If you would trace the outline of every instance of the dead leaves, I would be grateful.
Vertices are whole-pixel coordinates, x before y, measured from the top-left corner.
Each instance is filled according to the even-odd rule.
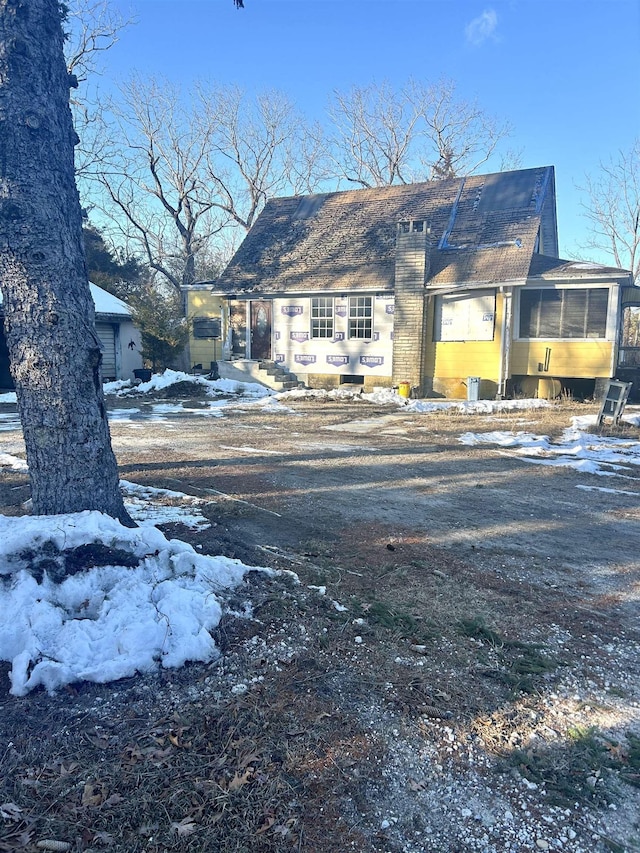
[[[277,823],[275,815],[271,813],[264,815],[262,823],[255,833],[256,837],[271,831],[273,835],[283,837],[289,837],[292,843],[298,842],[298,836],[293,833],[298,823],[298,818],[290,818],[283,822]]]
[[[231,780],[225,785],[224,780],[222,782],[221,787],[226,790],[233,791],[239,790],[241,787],[250,782],[255,772],[253,767],[250,767],[242,773],[236,772]]]
[[[184,737],[184,732],[191,728],[188,726],[177,726],[177,727],[170,729],[168,733],[168,739],[173,746],[180,749],[190,749],[192,744],[191,741],[186,741]]]
[[[22,816],[23,810],[14,803],[8,802],[0,805],[0,817],[5,820],[14,821],[18,821],[22,820]]]
[[[267,834],[293,845],[299,833],[295,820],[282,798],[290,795],[290,788],[279,780],[287,749],[280,750],[281,741],[273,744],[263,715],[259,722],[251,717],[251,709],[234,705],[221,712],[207,712],[185,719],[175,714],[140,725],[132,714],[133,725],[103,721],[100,726],[87,726],[60,759],[44,752],[42,763],[23,766],[14,778],[17,793],[8,790],[0,804],[0,853],[17,853],[24,848],[35,851],[38,840],[72,845],[72,849],[108,850],[123,847],[132,834],[140,833],[167,847],[182,846],[186,849],[197,847],[202,833],[225,837],[229,830],[229,816],[234,827],[240,814],[246,838]],[[71,826],[77,827],[70,838],[65,834]]]
[[[198,827],[196,823],[189,818],[185,818],[180,821],[171,823],[171,830],[176,833],[180,837],[187,837],[197,831]]]
[[[85,783],[82,795],[81,803],[83,807],[96,807],[101,805],[106,799],[106,790],[104,784],[97,782],[91,782],[89,781]]]

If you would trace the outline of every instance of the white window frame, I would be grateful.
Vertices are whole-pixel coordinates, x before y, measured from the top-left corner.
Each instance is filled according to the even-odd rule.
[[[311,322],[310,335],[311,339],[332,339],[334,335],[334,324],[335,320],[334,301],[333,297],[311,297]]]
[[[374,300],[372,296],[348,296],[348,338],[359,340],[371,340],[373,337],[373,326]]]

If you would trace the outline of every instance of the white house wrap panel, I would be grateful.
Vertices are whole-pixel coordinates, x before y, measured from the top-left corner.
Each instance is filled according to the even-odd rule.
[[[342,296],[320,294],[316,297],[303,296],[274,299],[273,324],[273,359],[296,374],[324,374],[335,375],[392,376],[394,297],[388,294],[381,295],[359,293]]]

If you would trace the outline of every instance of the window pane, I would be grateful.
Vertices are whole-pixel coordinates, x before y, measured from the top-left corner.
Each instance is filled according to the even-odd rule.
[[[311,316],[311,338],[333,338],[333,299],[329,297],[312,297]]]
[[[604,338],[606,334],[607,307],[608,303],[608,288],[597,289],[529,290],[520,291],[520,338],[560,338],[565,339]]]
[[[537,337],[551,337],[556,338],[560,337],[561,308],[562,304],[562,292],[553,290],[543,290],[539,292],[539,313]]]
[[[588,291],[589,295],[587,320],[586,327],[586,337],[591,338],[602,338],[606,337],[606,325],[608,301],[608,289],[593,289]]]
[[[349,321],[348,326],[349,334],[349,338],[361,338],[366,339],[372,337],[373,298],[369,296],[362,296],[360,297],[349,297]]]
[[[527,338],[537,337],[537,332],[538,310],[539,306],[538,301],[539,291],[532,291],[522,290],[520,296],[520,337]]]
[[[585,293],[584,289],[579,291],[564,291],[563,296],[561,338],[585,338],[586,304]]]

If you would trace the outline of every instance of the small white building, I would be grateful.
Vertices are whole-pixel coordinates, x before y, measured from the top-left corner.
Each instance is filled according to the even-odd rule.
[[[89,284],[96,311],[96,330],[101,342],[103,351],[103,361],[102,368],[103,382],[118,379],[132,379],[134,370],[142,368],[141,342],[141,334],[133,323],[131,311],[125,302],[93,284]],[[0,389],[14,388],[9,369],[9,358],[4,331],[2,303],[2,295],[0,292]]]
[[[101,342],[103,350],[102,372],[104,381],[119,379],[132,379],[134,370],[142,368],[141,342],[141,334],[133,323],[130,309],[124,301],[91,283],[90,287],[96,313],[96,330]]]

